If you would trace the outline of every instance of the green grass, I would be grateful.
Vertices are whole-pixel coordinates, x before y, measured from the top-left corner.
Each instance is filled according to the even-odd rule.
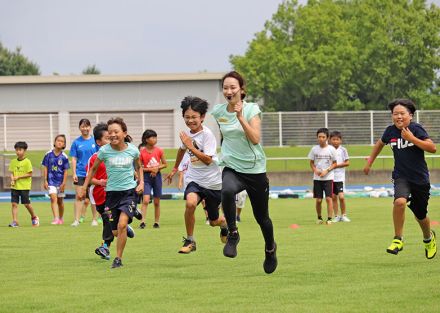
[[[300,171],[310,171],[309,161],[306,159],[301,160],[267,160],[267,172]],[[294,147],[265,147],[264,149],[268,158],[278,158],[299,157],[306,158],[312,146],[296,146]],[[351,158],[349,170],[362,170],[365,165],[365,158],[355,158],[357,157],[364,157],[370,154],[372,147],[363,145],[347,145],[346,147]],[[380,170],[381,169],[390,170],[394,167],[394,162],[392,158],[379,158],[382,156],[391,156],[393,151],[388,147],[385,146],[379,157],[372,168]],[[38,167],[44,155],[45,151],[28,151],[27,155],[34,167]],[[427,161],[429,169],[440,169],[440,158],[427,158]],[[176,149],[164,149],[165,155],[167,159],[174,159],[177,151]],[[174,162],[170,162],[169,167],[162,172],[167,173],[174,167]],[[436,154],[439,155],[440,151]]]
[[[400,312],[438,312],[438,293],[436,287],[440,278],[439,264],[440,256],[430,260],[425,259],[420,230],[408,209],[405,229],[405,248],[397,257],[384,252],[392,238],[391,198],[377,199],[347,199],[351,223],[341,223],[329,226],[315,225],[314,202],[310,199],[285,199],[271,200],[270,205],[278,248],[279,268],[271,276],[263,272],[263,241],[259,228],[255,222],[248,202],[243,212],[243,222],[239,225],[241,236],[237,259],[227,259],[222,254],[222,245],[218,237],[218,230],[205,225],[202,210],[198,209],[195,233],[198,250],[190,255],[177,254],[184,232],[183,201],[172,200],[162,201],[161,229],[151,229],[151,209],[148,213],[148,229],[142,230],[136,229],[136,237],[128,241],[123,260],[124,268],[111,270],[109,261],[100,260],[93,252],[100,240],[100,228],[91,227],[88,221],[77,228],[49,225],[50,211],[48,203],[33,203],[41,219],[40,228],[32,228],[26,210],[21,205],[19,215],[22,227],[15,229],[6,227],[10,220],[10,208],[8,203],[0,203],[0,312],[172,312]],[[440,197],[433,197],[430,203],[432,208],[440,207]],[[431,219],[440,221],[440,211],[432,209]],[[72,202],[67,202],[67,223],[72,215]],[[290,228],[290,224],[299,224],[299,229]]]

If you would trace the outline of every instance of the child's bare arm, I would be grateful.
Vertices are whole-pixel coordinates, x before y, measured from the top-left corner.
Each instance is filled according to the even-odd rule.
[[[374,146],[370,155],[367,160],[367,164],[365,166],[363,171],[367,176],[369,172],[372,165],[376,158],[380,153],[385,145],[385,143],[383,143],[381,139],[379,139]]]

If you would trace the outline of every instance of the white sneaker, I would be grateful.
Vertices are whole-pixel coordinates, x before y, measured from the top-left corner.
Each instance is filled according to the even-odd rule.
[[[98,224],[97,220],[93,220],[91,224],[91,226],[98,226]]]
[[[326,223],[328,225],[332,224],[333,223],[332,220],[327,220]]]
[[[316,224],[320,225],[325,223],[324,222],[322,219],[321,219],[317,219]]]
[[[75,220],[71,225],[72,227],[76,227],[80,225],[79,221],[77,220]]]
[[[332,223],[336,223],[341,221],[341,217],[340,216],[336,216],[332,219]]]
[[[340,219],[341,222],[351,222],[351,220],[345,215],[343,215]]]

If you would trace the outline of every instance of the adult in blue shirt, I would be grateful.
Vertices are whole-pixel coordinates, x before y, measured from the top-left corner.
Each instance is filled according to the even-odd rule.
[[[81,135],[73,141],[70,151],[70,155],[72,158],[72,163],[73,181],[75,188],[76,195],[74,207],[74,222],[70,225],[75,227],[80,224],[80,219],[83,221],[87,207],[90,202],[88,198],[81,200],[78,196],[78,191],[84,183],[87,174],[86,170],[86,166],[90,157],[98,150],[94,139],[91,135],[91,122],[87,119],[81,119],[79,122],[79,128]],[[97,226],[96,216],[97,216],[96,208],[92,205],[92,216],[93,214],[92,226]]]

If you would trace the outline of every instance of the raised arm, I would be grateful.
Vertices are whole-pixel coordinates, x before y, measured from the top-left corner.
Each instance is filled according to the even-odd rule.
[[[252,118],[249,122],[242,116],[244,115],[240,115],[238,118],[239,121],[242,126],[246,136],[249,140],[251,143],[255,145],[260,143],[261,135],[261,120],[259,116],[257,115]]]
[[[423,150],[427,152],[434,153],[436,153],[436,146],[433,141],[429,138],[427,138],[423,140],[416,137],[414,135],[409,129],[408,127],[402,129],[401,134],[404,139],[411,142],[418,147]]]

